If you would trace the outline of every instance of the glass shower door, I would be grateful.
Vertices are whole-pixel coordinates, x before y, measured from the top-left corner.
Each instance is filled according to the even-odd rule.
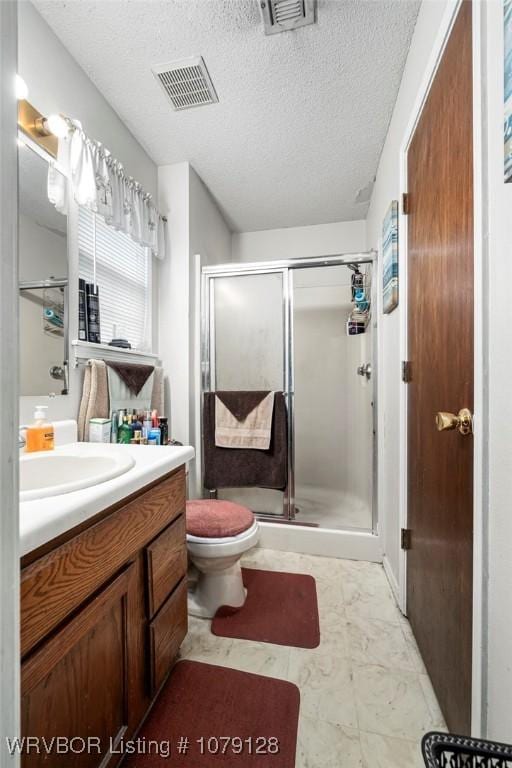
[[[323,528],[372,530],[373,466],[373,381],[360,373],[360,367],[372,362],[372,324],[368,325],[366,332],[356,335],[347,335],[346,325],[353,306],[351,287],[351,270],[344,265],[292,270],[293,278],[294,436],[294,462],[296,522],[314,524]]]
[[[273,272],[210,276],[208,293],[210,305],[209,318],[209,382],[206,388],[212,390],[265,390],[286,391],[286,293],[285,274],[282,270]],[[282,516],[284,508],[283,492],[257,488],[235,488],[219,490],[218,497],[240,502],[259,513]]]

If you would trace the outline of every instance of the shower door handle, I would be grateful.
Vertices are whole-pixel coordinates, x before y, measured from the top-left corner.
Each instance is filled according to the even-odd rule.
[[[363,377],[366,377],[368,381],[371,377],[372,372],[372,368],[371,363],[365,363],[357,367],[357,374]]]

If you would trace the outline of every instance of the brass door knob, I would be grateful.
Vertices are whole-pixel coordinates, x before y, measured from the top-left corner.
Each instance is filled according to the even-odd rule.
[[[462,435],[467,435],[472,433],[473,429],[473,418],[470,410],[466,408],[462,408],[457,415],[449,412],[438,412],[436,416],[436,424],[438,431],[451,430],[458,429]]]

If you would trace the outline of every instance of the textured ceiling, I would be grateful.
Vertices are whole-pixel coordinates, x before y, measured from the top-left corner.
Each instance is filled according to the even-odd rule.
[[[393,108],[419,5],[418,0],[319,0],[317,24],[286,33],[265,37],[257,0],[33,0],[36,7],[158,165],[189,160],[213,194],[233,230],[246,231],[364,218],[368,204],[354,204],[356,192],[373,178]],[[219,97],[219,103],[175,113],[150,71],[153,65],[197,54],[203,55]]]

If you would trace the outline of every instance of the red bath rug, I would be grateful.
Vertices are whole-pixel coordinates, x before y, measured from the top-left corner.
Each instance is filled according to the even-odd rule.
[[[247,592],[246,602],[241,609],[234,609],[227,606],[220,608],[212,621],[211,630],[215,635],[310,649],[318,647],[320,640],[319,618],[315,579],[309,575],[250,569],[242,569],[243,579]]]
[[[138,734],[139,754],[128,757],[123,764],[123,768],[162,768],[165,764],[178,768],[208,768],[213,765],[228,768],[244,768],[250,766],[265,768],[294,768],[300,700],[299,688],[289,682],[203,663],[184,660],[176,665],[148,717]],[[169,757],[164,754],[169,748]]]

